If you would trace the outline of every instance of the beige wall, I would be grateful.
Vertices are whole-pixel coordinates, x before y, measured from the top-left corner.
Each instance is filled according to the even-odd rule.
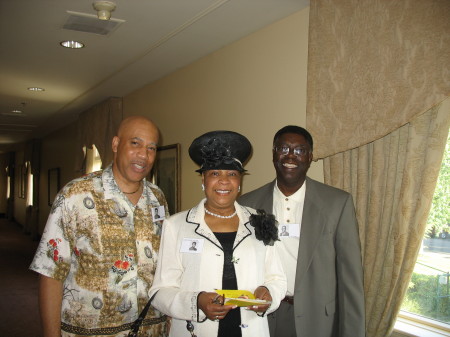
[[[41,173],[39,191],[40,196],[39,205],[39,233],[42,233],[50,211],[50,207],[48,204],[48,169],[60,168],[60,180],[61,188],[71,180],[79,176],[80,172],[75,172],[75,168],[76,136],[76,123],[73,123],[47,136],[42,140],[41,155]]]
[[[186,209],[197,203],[203,196],[200,186],[200,177],[193,171],[197,168],[188,156],[188,148],[194,138],[208,131],[223,129],[237,131],[247,136],[253,145],[253,156],[246,167],[249,175],[244,178],[243,192],[249,191],[274,178],[274,171],[271,161],[271,150],[273,134],[280,128],[288,124],[305,125],[308,29],[309,7],[292,15],[203,58],[192,64],[175,72],[124,97],[124,117],[132,115],[144,115],[153,119],[159,127],[163,137],[161,146],[180,142],[182,174],[181,179],[182,203],[181,208]],[[312,167],[309,175],[317,179],[324,180],[320,163]]]

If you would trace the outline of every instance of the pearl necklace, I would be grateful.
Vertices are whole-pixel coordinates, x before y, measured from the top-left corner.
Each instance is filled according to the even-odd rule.
[[[224,219],[228,219],[232,218],[236,215],[237,211],[235,210],[232,214],[227,216],[221,215],[211,212],[205,207],[205,209],[204,207],[206,213],[212,216]]]

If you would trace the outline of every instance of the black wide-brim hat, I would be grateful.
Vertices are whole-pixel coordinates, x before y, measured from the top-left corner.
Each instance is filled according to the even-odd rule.
[[[204,134],[194,140],[189,148],[189,155],[194,162],[200,166],[200,169],[196,170],[196,172],[202,172],[208,170],[237,170],[241,172],[246,171],[243,167],[244,164],[250,156],[252,148],[248,139],[244,136],[238,133],[231,131],[221,131],[212,131]]]

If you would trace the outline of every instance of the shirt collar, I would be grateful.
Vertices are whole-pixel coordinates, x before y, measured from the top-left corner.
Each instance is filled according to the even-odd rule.
[[[102,181],[104,193],[106,199],[111,199],[115,198],[119,195],[123,196],[125,200],[129,201],[123,193],[122,193],[115,180],[112,168],[112,164],[111,164],[103,170],[102,177]],[[148,190],[148,186],[147,185],[145,177],[142,181],[143,189],[142,195],[146,195],[151,194]]]
[[[305,198],[306,184],[306,180],[305,180],[301,187],[293,194],[288,197],[291,201],[292,200],[296,202],[303,203]],[[278,187],[277,182],[276,180],[274,190],[274,198],[276,198],[279,200],[283,200],[287,198],[281,191]]]

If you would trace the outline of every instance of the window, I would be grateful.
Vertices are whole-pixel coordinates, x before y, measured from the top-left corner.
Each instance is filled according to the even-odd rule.
[[[449,135],[433,199],[432,205],[428,219],[426,231],[409,286],[401,307],[401,312],[397,321],[396,328],[405,322],[416,322],[429,328],[450,333],[450,133]]]
[[[27,189],[26,194],[26,206],[33,206],[33,177],[31,169],[31,164],[32,163],[28,162],[26,164],[26,180],[27,178],[26,185]]]
[[[101,169],[102,163],[99,153],[95,145],[92,145],[92,148],[88,148],[84,147],[84,151],[86,154],[86,173],[89,173],[97,171]]]
[[[6,193],[6,199],[9,199],[10,197],[11,185],[11,181],[10,176],[9,167],[6,167],[7,184]]]

